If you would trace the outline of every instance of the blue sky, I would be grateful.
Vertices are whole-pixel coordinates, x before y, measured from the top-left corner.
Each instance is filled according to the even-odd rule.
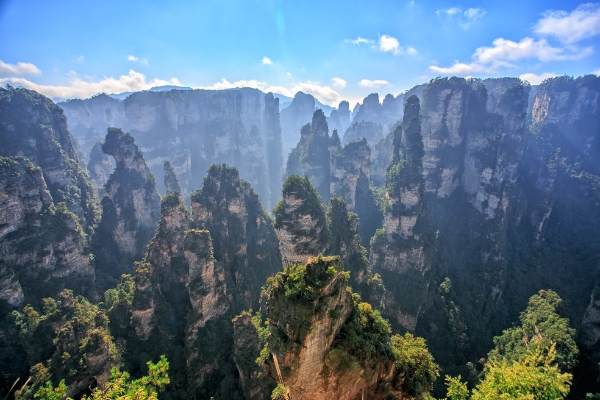
[[[300,90],[311,93],[324,103],[337,105],[342,98],[354,102],[373,92],[396,94],[437,76],[463,76],[486,77],[521,76],[534,84],[551,75],[579,76],[600,71],[600,3],[582,3],[571,1],[512,1],[484,2],[451,0],[429,1],[282,1],[278,0],[212,1],[74,1],[0,0],[0,83],[30,87],[51,97],[88,97],[99,92],[111,93],[146,89],[152,86],[171,84],[205,88],[249,86],[291,95]]]

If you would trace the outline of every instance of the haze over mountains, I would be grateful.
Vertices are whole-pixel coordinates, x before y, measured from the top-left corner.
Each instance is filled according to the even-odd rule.
[[[356,312],[368,319],[387,318],[393,331],[409,331],[426,338],[431,355],[444,370],[468,375],[467,363],[483,357],[493,346],[492,338],[510,325],[540,289],[553,289],[565,302],[561,312],[575,329],[581,356],[575,369],[574,395],[593,388],[594,365],[600,360],[596,292],[598,276],[600,149],[600,77],[590,76],[552,78],[535,87],[516,78],[488,79],[434,79],[397,96],[371,94],[351,113],[347,101],[327,115],[308,94],[299,92],[284,109],[275,95],[248,88],[215,91],[176,89],[136,92],[120,100],[104,94],[57,104],[35,92],[9,87],[1,91],[2,185],[2,275],[0,295],[8,310],[29,310],[25,304],[40,305],[43,297],[67,296],[65,287],[96,302],[103,297],[109,323],[83,330],[106,329],[109,349],[118,340],[123,366],[136,376],[145,371],[137,359],[154,360],[164,353],[171,362],[171,385],[163,395],[172,398],[216,396],[220,398],[267,398],[279,381],[269,358],[259,365],[246,361],[260,356],[260,343],[266,343],[282,364],[287,391],[325,398],[344,393],[380,395],[382,386],[402,397],[413,390],[391,377],[402,369],[402,358],[355,353],[347,335]],[[12,313],[3,313],[2,335],[17,360],[2,379],[8,382],[41,361],[51,374],[19,389],[27,399],[45,379],[66,379],[72,396],[91,383],[103,384],[117,356],[95,347],[73,357],[103,354],[94,366],[68,376],[53,366],[52,341],[38,356],[13,324]],[[328,306],[331,319],[319,320],[321,312],[278,292],[277,282],[295,282],[294,263],[306,264],[302,279],[320,288],[324,278],[332,287],[348,284],[377,310],[377,315],[328,289],[288,289]],[[311,380],[314,375],[332,366],[344,345],[363,371],[335,369],[336,382]],[[388,378],[380,378],[368,367],[376,357]],[[304,323],[291,322],[281,308],[296,311]],[[431,368],[421,390],[430,391],[436,372]],[[270,296],[265,310],[258,296],[264,283]],[[261,307],[267,326],[246,312]],[[306,354],[287,341],[303,343]],[[392,346],[382,335],[377,346]],[[287,155],[284,145],[296,141]],[[289,266],[274,279],[281,266]]]

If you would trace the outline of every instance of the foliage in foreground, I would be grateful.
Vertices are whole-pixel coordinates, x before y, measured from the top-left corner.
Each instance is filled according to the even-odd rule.
[[[147,363],[148,367],[148,375],[138,379],[130,381],[130,375],[126,372],[122,372],[115,368],[111,369],[111,377],[101,390],[99,387],[94,389],[89,397],[84,395],[83,400],[123,399],[146,400],[158,400],[158,395],[170,382],[168,374],[169,364],[165,356],[161,356],[161,359],[155,364],[150,361]],[[66,396],[67,388],[63,379],[57,387],[53,388],[50,381],[46,382],[46,385],[38,390],[33,398],[44,400],[57,400],[62,399]],[[70,397],[66,400],[72,400]]]

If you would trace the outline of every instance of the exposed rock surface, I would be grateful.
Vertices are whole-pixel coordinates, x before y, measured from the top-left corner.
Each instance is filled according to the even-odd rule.
[[[144,157],[130,134],[116,128],[109,128],[102,150],[115,158],[116,168],[106,184],[106,194],[102,200],[103,215],[98,229],[99,245],[107,251],[108,259],[101,260],[100,269],[116,278],[125,272],[131,271],[133,261],[141,259],[145,252],[147,244],[153,236],[158,223],[160,212],[160,197],[156,189],[154,176],[149,170],[145,162]]]
[[[276,219],[275,224],[281,255],[286,262],[305,262],[308,257],[323,253],[327,249],[329,238],[324,207],[316,190],[307,178],[294,175],[285,180],[282,190],[282,198],[274,210],[274,214]]]
[[[341,101],[338,106],[338,109],[332,111],[328,119],[328,124],[332,130],[338,130],[338,132],[346,132],[346,131],[350,125],[351,119],[351,113],[348,101]]]
[[[244,88],[232,90],[176,90],[135,92],[123,100],[118,100],[105,95],[99,95],[83,100],[72,100],[60,104],[65,108],[71,127],[81,142],[96,141],[94,132],[105,132],[108,127],[116,127],[131,132],[144,155],[150,171],[156,176],[162,176],[162,164],[164,160],[170,160],[179,178],[183,194],[187,194],[202,184],[202,180],[209,166],[216,163],[226,163],[239,168],[243,178],[249,181],[269,206],[273,196],[276,202],[280,190],[282,168],[276,159],[282,152],[277,106],[272,97],[265,99],[265,94],[255,89]],[[161,179],[156,185],[162,194],[165,189]]]
[[[6,300],[11,306],[21,306],[25,301],[37,305],[42,298],[55,296],[65,287],[74,288],[79,294],[91,289],[95,275],[91,264],[84,234],[76,216],[67,209],[64,203],[54,205],[41,170],[24,157],[0,157],[0,298]]]
[[[105,186],[114,169],[114,167],[108,155],[102,151],[102,142],[97,142],[92,148],[90,154],[90,160],[88,163],[87,167],[91,182],[95,192],[101,197],[105,194]]]
[[[353,211],[356,207],[357,195],[368,191],[369,187],[371,171],[371,151],[365,139],[361,139],[350,143],[344,146],[333,158],[333,169],[331,175],[330,192],[343,198],[347,205],[349,210]]]
[[[297,91],[291,104],[286,108],[281,111],[282,142],[285,155],[297,144],[300,138],[300,128],[311,122],[311,119],[315,110],[315,100],[312,95]]]
[[[61,108],[57,106],[48,98],[34,91],[20,88],[15,88],[0,89],[0,156],[25,156],[35,165],[41,167],[43,176],[54,203],[65,202],[70,211],[77,215],[86,233],[91,233],[98,217],[98,211],[93,191],[86,172],[80,165],[75,145],[67,127],[67,120]]]
[[[346,144],[352,141],[364,139],[372,146],[376,144],[383,139],[383,129],[381,125],[377,123],[365,120],[358,122],[353,122],[351,126],[345,131],[342,142]]]
[[[168,160],[165,160],[163,165],[164,167],[164,184],[166,193],[171,193],[176,191],[181,193],[181,187],[179,181],[175,172],[171,164]]]

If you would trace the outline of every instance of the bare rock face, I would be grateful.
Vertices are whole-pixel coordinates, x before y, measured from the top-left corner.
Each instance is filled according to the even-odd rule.
[[[79,293],[84,293],[91,288],[95,276],[93,267],[90,262],[84,233],[76,215],[70,212],[64,203],[54,205],[43,176],[42,170],[23,157],[0,157],[0,283],[0,297],[13,306],[20,306],[25,301],[36,304],[44,297],[54,296],[66,286],[71,287]]]
[[[263,346],[259,337],[260,321],[260,316],[253,318],[250,312],[244,311],[233,319],[234,329],[234,358],[236,366],[240,376],[240,381],[243,393],[244,399],[249,400],[266,400],[270,398],[270,394],[275,387],[275,382],[265,374],[262,368],[256,363],[256,359],[260,356],[260,352]]]
[[[342,197],[351,211],[355,210],[357,193],[359,193],[367,191],[371,180],[371,151],[365,139],[349,143],[345,146],[335,155],[331,177],[330,189],[331,193]]]
[[[392,354],[376,356],[372,353],[359,360],[354,358],[352,346],[346,343],[347,331],[356,322],[360,312],[365,321],[372,319],[371,308],[367,303],[355,304],[350,290],[347,286],[348,281],[338,257],[312,257],[303,265],[289,265],[285,271],[270,279],[266,284],[268,330],[267,345],[268,357],[264,360],[266,369],[272,380],[287,388],[290,397],[296,399],[358,399],[366,395],[376,399],[383,398],[379,385],[385,386],[394,378],[395,368]],[[383,347],[388,339],[388,332],[381,336]],[[368,332],[375,336],[380,335],[374,331]],[[393,390],[394,395],[403,395]]]
[[[115,266],[107,261],[100,267],[115,277],[126,271],[131,271],[131,262],[142,258],[147,244],[153,236],[158,223],[160,211],[160,198],[155,186],[155,179],[146,165],[143,155],[135,144],[132,136],[116,128],[110,128],[102,148],[104,152],[114,157],[116,164],[116,168],[106,184],[106,194],[102,201],[103,216],[99,226],[99,234],[102,247],[111,251],[116,259]]]
[[[430,267],[425,247],[422,226],[424,222],[423,210],[424,198],[423,157],[423,140],[421,135],[419,98],[412,96],[406,100],[403,117],[402,128],[395,131],[402,136],[394,138],[394,157],[389,168],[389,190],[386,195],[389,205],[385,214],[383,230],[378,232],[373,240],[370,256],[373,270],[382,274],[384,281],[389,277],[403,276],[403,279],[416,278],[414,285],[422,289],[425,274]],[[404,294],[398,291],[389,291],[384,301],[389,308],[386,312],[400,325],[414,331],[423,303],[413,302],[411,307],[403,306],[405,300],[394,297]]]
[[[313,115],[312,123],[302,127],[300,140],[290,154],[287,162],[286,177],[293,175],[308,176],[311,183],[318,191],[322,199],[326,202],[329,200],[330,192],[330,177],[331,171],[329,146],[330,142],[328,126],[324,113],[319,108]]]
[[[93,132],[105,132],[108,127],[118,127],[128,131],[131,127],[126,118],[122,101],[111,97],[106,94],[102,93],[85,100],[79,99],[71,99],[57,104],[63,109],[68,121],[69,129],[78,140],[85,154],[89,154],[98,139],[94,137]]]
[[[275,232],[271,224],[271,219],[262,207],[258,196],[247,182],[241,180],[236,169],[221,165],[214,165],[209,169],[202,188],[192,194],[191,200],[193,221],[196,228],[210,231],[213,241],[215,259],[223,266],[228,285],[235,285],[237,296],[235,300],[236,312],[252,307],[259,306],[255,297],[267,277],[279,270],[281,263]]]
[[[171,193],[176,191],[181,193],[181,187],[178,180],[177,176],[171,164],[168,160],[165,160],[163,166],[164,164],[164,182],[166,193]]]
[[[98,212],[93,191],[86,172],[79,164],[76,148],[67,127],[67,121],[61,108],[56,105],[48,98],[34,91],[10,88],[6,89],[0,88],[0,143],[0,156],[25,156],[35,165],[41,167],[43,176],[54,203],[65,202],[70,211],[77,215],[80,223],[86,233],[91,233],[98,217]]]
[[[305,262],[308,257],[317,255],[324,252],[328,247],[329,233],[327,227],[324,207],[316,190],[306,177],[292,175],[284,182],[282,193],[283,197],[273,211],[276,218],[275,225],[281,254],[285,262]]]
[[[265,138],[265,153],[269,176],[270,199],[263,199],[266,208],[270,210],[276,204],[280,197],[279,187],[282,181],[284,162],[284,155],[282,141],[282,129],[280,124],[279,99],[274,97],[272,93],[267,93],[264,98],[265,106],[263,117],[263,130]]]
[[[186,195],[201,185],[206,170],[215,163],[226,163],[240,169],[243,178],[249,181],[267,205],[274,204],[280,190],[282,168],[277,159],[282,153],[278,105],[273,106],[276,100],[256,89],[243,88],[232,90],[189,90],[147,91],[133,93],[123,100],[118,100],[105,95],[99,95],[83,100],[73,100],[61,103],[69,119],[70,127],[83,144],[86,155],[96,140],[96,132],[105,132],[108,127],[118,127],[132,134],[144,156],[148,167],[155,176],[162,176],[164,160],[169,160],[178,176],[182,191]],[[161,194],[166,193],[162,179],[157,182],[157,188]]]
[[[352,141],[360,140],[364,138],[369,144],[369,145],[373,146],[383,139],[383,128],[381,124],[375,122],[369,121],[362,121],[358,122],[353,122],[351,126],[345,131],[343,138],[343,143],[346,144]]]
[[[90,154],[90,160],[87,166],[88,171],[92,185],[96,194],[102,197],[105,193],[105,186],[114,169],[114,167],[107,154],[102,151],[102,143],[98,142],[92,147]]]
[[[328,124],[332,130],[337,130],[340,132],[346,132],[346,131],[350,125],[351,120],[351,114],[348,101],[343,100],[339,104],[337,110],[333,110],[330,115],[328,119]]]
[[[294,147],[300,138],[299,134],[301,127],[310,122],[315,110],[315,100],[312,95],[301,92],[297,92],[295,95],[291,105],[281,111],[281,118],[282,140],[283,147],[285,154]]]

